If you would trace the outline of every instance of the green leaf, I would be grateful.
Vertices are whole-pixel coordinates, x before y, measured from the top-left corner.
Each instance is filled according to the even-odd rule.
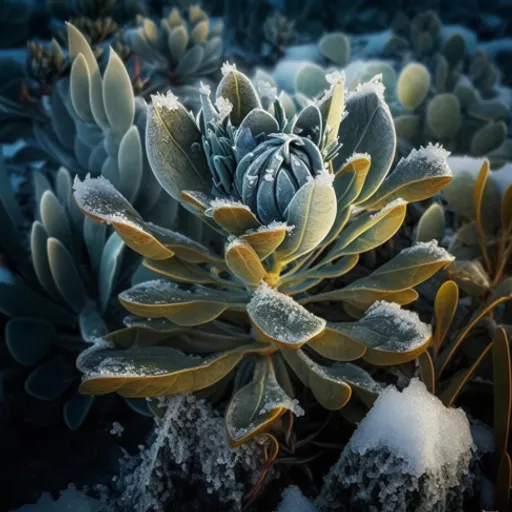
[[[257,254],[248,242],[241,239],[235,239],[228,243],[225,250],[225,258],[227,266],[233,275],[245,283],[254,286],[258,286],[266,275],[267,273]]]
[[[404,292],[409,293],[410,289],[427,280],[439,270],[452,262],[454,258],[434,241],[429,243],[419,243],[409,248],[403,250],[394,258],[380,267],[368,276],[357,280],[342,289],[323,293],[301,299],[299,304],[328,300],[339,300],[346,301],[360,309],[365,310],[375,301],[384,299],[389,300],[389,295]]]
[[[291,261],[315,249],[329,233],[336,217],[336,198],[333,186],[326,180],[318,178],[303,186],[295,195],[286,210],[285,215],[287,223],[294,228],[287,236],[276,252],[277,260]]]
[[[427,242],[434,239],[440,240],[444,237],[446,223],[445,219],[444,208],[437,202],[431,204],[422,215],[418,223],[415,239],[416,242]]]
[[[373,196],[359,206],[363,208],[375,210],[382,208],[391,201],[401,198],[408,202],[420,201],[430,197],[441,191],[452,179],[451,171],[447,163],[448,152],[440,147],[430,144],[425,148],[411,151],[407,158],[402,158],[392,173],[387,177]]]
[[[175,256],[166,260],[158,260],[144,259],[143,263],[145,267],[159,275],[167,277],[179,282],[188,283],[213,284],[217,282],[212,274],[199,266],[198,265],[189,263]]]
[[[72,256],[63,244],[58,240],[54,238],[48,238],[47,243],[48,260],[51,272],[56,286],[61,295],[70,306],[76,313],[80,313],[86,302],[86,290]]]
[[[112,233],[108,239],[104,247],[100,263],[98,279],[99,299],[100,310],[104,312],[107,308],[109,302],[118,280],[125,246],[122,240],[116,233]]]
[[[346,35],[341,32],[332,32],[327,34],[321,38],[318,44],[320,52],[324,57],[339,67],[343,68],[350,62],[350,41]]]
[[[434,355],[437,355],[447,335],[455,315],[459,300],[459,289],[457,285],[454,281],[445,281],[440,287],[436,294],[434,306],[435,324],[435,330],[432,344],[434,351]]]
[[[154,174],[163,189],[171,195],[174,199],[179,200],[181,190],[192,190],[207,193],[211,192],[211,175],[202,146],[201,133],[193,118],[170,91],[166,96],[153,96],[153,100],[147,114],[146,148],[148,159]]]
[[[53,325],[47,321],[30,318],[20,317],[11,319],[7,322],[5,330],[5,343],[10,353],[15,360],[22,365],[31,366],[38,364],[47,355],[56,335],[55,329]]]
[[[340,277],[347,273],[355,267],[359,259],[359,254],[344,256],[331,263],[323,263],[311,268],[303,273],[304,276],[310,278],[317,278],[326,279]]]
[[[256,291],[247,308],[247,312],[256,331],[263,339],[285,347],[297,349],[322,332],[326,325],[325,320],[317,317],[301,306],[290,297],[270,288],[265,282]]]
[[[139,132],[137,126],[133,125],[128,130],[123,137],[119,147],[118,160],[120,191],[127,199],[131,203],[135,200],[140,187],[143,174],[143,148]]]
[[[246,233],[240,237],[252,246],[261,261],[262,261],[275,252],[275,251],[281,244],[284,240],[287,233],[287,225],[283,223],[280,225],[265,226],[253,232]]]
[[[46,189],[41,198],[40,209],[41,219],[48,236],[58,239],[68,250],[72,250],[73,243],[70,224],[64,208],[60,203],[52,191]]]
[[[431,77],[427,68],[422,64],[414,62],[407,65],[402,71],[399,77],[397,85],[397,95],[400,102],[404,107],[411,111],[415,110],[425,99],[430,89]]]
[[[254,87],[249,79],[244,74],[237,71],[235,67],[225,64],[223,67],[223,77],[219,83],[216,92],[216,99],[223,98],[229,101],[233,106],[230,116],[231,121],[234,126],[239,126],[246,115],[253,110],[261,107],[260,99]]]
[[[373,214],[368,212],[360,215],[340,233],[332,248],[326,256],[327,260],[335,256],[336,257],[357,254],[369,251],[381,245],[391,238],[398,231],[404,220],[407,208],[407,203],[401,199],[390,202],[377,213]]]
[[[335,331],[341,339],[345,337],[352,341],[368,347],[362,358],[374,365],[388,365],[401,364],[414,359],[427,349],[432,335],[430,326],[421,322],[417,314],[407,310],[403,310],[396,304],[381,301],[376,303],[367,310],[363,318],[356,322],[331,323],[327,326]]]
[[[46,400],[50,401],[59,398],[69,388],[75,377],[73,374],[73,367],[65,357],[63,353],[58,355],[44,362],[36,367],[28,377],[25,382],[25,391],[31,396],[41,400]]]
[[[339,169],[355,153],[366,153],[370,156],[372,164],[358,199],[359,203],[366,200],[376,192],[390,169],[394,158],[396,146],[396,138],[392,116],[383,98],[383,87],[377,78],[363,85],[358,91],[349,95],[345,103],[345,108],[349,114],[341,123],[338,135],[343,145],[333,161],[333,169]]]
[[[104,73],[102,93],[103,97],[104,109],[111,128],[118,134],[125,134],[132,125],[134,120],[135,106],[133,91],[130,77],[123,62],[112,48],[109,48],[109,56],[107,66]]]
[[[32,263],[38,280],[48,294],[54,297],[58,295],[58,293],[50,268],[48,260],[47,245],[48,236],[44,227],[39,221],[35,221],[32,225],[30,243],[30,247],[32,255]]]
[[[244,234],[246,230],[256,229],[261,226],[261,224],[249,208],[242,204],[214,204],[211,209],[206,211],[205,214],[212,217],[217,224],[230,233],[236,236]]]
[[[507,452],[512,406],[512,371],[509,340],[503,327],[498,327],[493,344],[493,377],[494,389],[493,393],[494,401],[494,420],[493,424],[496,453],[502,456]]]
[[[297,414],[302,412],[279,384],[272,361],[271,357],[257,358],[253,377],[251,382],[236,392],[229,403],[226,413],[226,424],[230,446],[234,447],[242,444],[257,435],[269,429],[278,418],[288,410]]]
[[[246,298],[244,294],[228,293],[206,288],[198,287],[194,290],[183,290],[178,288],[176,284],[169,281],[157,280],[139,284],[120,294],[119,299],[122,305],[132,314],[148,318],[166,318],[177,324],[185,326],[199,325],[212,321],[228,309],[243,310],[243,303]]]
[[[305,96],[306,98],[311,99],[323,93],[327,89],[329,88],[329,84],[326,78],[326,71],[321,67],[316,64],[310,62],[306,62],[301,65],[295,77],[295,91]]]
[[[364,356],[367,350],[366,345],[360,342],[356,337],[347,335],[342,331],[337,329],[337,324],[328,323],[326,329],[319,335],[308,342],[308,346],[323,356],[332,360],[345,362],[357,360]]]
[[[87,177],[82,183],[76,177],[74,185],[74,197],[78,206],[82,212],[98,222],[106,222],[112,225],[126,245],[143,256],[155,259],[164,259],[172,256],[173,252],[162,244],[152,233],[142,218],[121,193],[116,190],[105,178],[101,177],[94,179]]]
[[[256,348],[256,345],[246,345],[233,350],[210,356],[205,358],[186,355],[170,347],[135,347],[130,349],[94,348],[81,353],[77,360],[77,366],[84,375],[79,391],[85,394],[100,395],[115,392],[124,397],[132,398],[189,393],[210,387],[229,373],[240,361],[245,354]]]

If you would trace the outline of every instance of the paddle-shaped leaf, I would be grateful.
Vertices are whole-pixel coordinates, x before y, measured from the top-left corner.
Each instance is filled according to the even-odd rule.
[[[226,413],[226,426],[231,446],[237,446],[268,429],[276,419],[288,410],[294,412],[297,416],[304,413],[279,384],[271,358],[267,356],[263,358],[258,358],[251,382],[236,392],[229,403]]]
[[[143,263],[146,268],[158,274],[172,279],[179,282],[207,284],[215,284],[216,282],[214,275],[197,265],[187,262],[175,256],[165,260],[158,260],[144,259]]]
[[[224,64],[222,69],[223,77],[219,83],[216,92],[216,99],[222,98],[229,101],[232,105],[230,116],[231,121],[234,126],[239,126],[242,121],[251,110],[261,108],[260,100],[256,90],[250,80],[243,74],[237,71],[234,65]]]
[[[440,240],[443,238],[445,231],[445,216],[443,207],[438,203],[432,203],[425,211],[419,220],[415,237],[415,241],[420,242],[427,242],[434,239]]]
[[[239,362],[245,353],[257,347],[253,345],[243,346],[238,349],[217,354],[204,358],[186,355],[172,348],[166,347],[136,347],[124,350],[108,348],[100,345],[82,352],[77,360],[77,366],[85,375],[80,387],[80,393],[98,395],[116,392],[122,396],[130,398],[147,397],[194,392],[211,386],[228,374]]]
[[[338,154],[333,161],[333,168],[338,169],[355,153],[367,153],[371,156],[372,165],[357,201],[363,201],[370,197],[377,190],[389,171],[394,158],[396,143],[396,138],[393,119],[383,97],[383,86],[377,76],[371,81],[358,87],[357,91],[349,95],[345,104],[348,115],[342,122],[338,133],[339,139],[343,144]]]
[[[362,343],[355,338],[347,335],[336,328],[337,324],[328,323],[327,326],[322,333],[308,342],[308,346],[323,356],[332,360],[345,362],[357,360],[364,356],[367,350],[366,345]]]
[[[377,300],[396,300],[388,298],[395,294],[404,292],[409,295],[411,288],[427,280],[439,270],[453,261],[453,257],[445,250],[437,246],[437,242],[433,241],[428,243],[419,243],[409,248],[403,250],[394,258],[376,270],[368,276],[357,280],[342,289],[317,294],[299,300],[299,304],[328,300],[339,300],[346,301],[358,308],[364,310]]]
[[[305,184],[295,195],[286,210],[285,215],[287,223],[294,228],[287,236],[276,252],[277,258],[283,261],[291,261],[309,252],[317,247],[328,234],[335,220],[337,205],[336,196],[331,181],[331,175],[323,173],[315,179]]]
[[[247,206],[235,203],[231,204],[223,204],[221,201],[213,203],[211,210],[207,210],[205,214],[212,217],[216,223],[230,233],[236,236],[242,235],[246,230],[255,229],[261,226],[260,222]]]
[[[166,318],[179,325],[188,326],[199,325],[212,321],[228,309],[243,309],[243,301],[245,296],[241,294],[228,293],[206,288],[197,288],[193,290],[182,290],[173,282],[161,280],[155,280],[139,284],[120,294],[119,299],[122,305],[132,314],[148,318]]]
[[[435,328],[432,345],[434,352],[434,358],[436,357],[450,328],[457,308],[459,297],[459,290],[457,284],[453,281],[447,281],[441,285],[436,295],[434,307],[435,323]]]
[[[97,221],[111,224],[127,246],[144,256],[155,259],[164,259],[172,256],[173,252],[167,248],[151,234],[142,218],[121,193],[114,188],[104,177],[92,179],[88,175],[82,183],[76,176],[74,184],[74,197],[78,206],[82,212]]]
[[[452,179],[451,171],[447,163],[448,152],[441,147],[430,144],[425,148],[411,151],[407,158],[402,158],[393,171],[383,182],[375,193],[359,206],[372,210],[379,210],[392,200],[402,198],[408,202],[420,201],[430,197],[441,191]]]
[[[258,334],[264,339],[285,347],[298,349],[304,344],[322,332],[326,325],[326,321],[317,317],[301,306],[290,297],[273,289],[264,282],[256,291],[247,307],[247,312]]]
[[[158,95],[153,97],[153,101],[149,109],[147,117],[146,144],[148,159],[154,174],[163,189],[171,195],[174,199],[179,200],[181,190],[191,190],[209,193],[211,189],[211,176],[207,161],[202,146],[201,133],[193,118],[170,91],[166,96]]]
[[[263,226],[254,231],[242,235],[241,238],[250,244],[260,259],[263,260],[275,252],[275,251],[284,240],[288,230],[286,223],[275,223],[268,226]]]
[[[234,239],[226,245],[225,254],[225,258],[227,266],[232,273],[240,280],[253,286],[259,285],[267,273],[257,254],[250,244],[241,239]]]

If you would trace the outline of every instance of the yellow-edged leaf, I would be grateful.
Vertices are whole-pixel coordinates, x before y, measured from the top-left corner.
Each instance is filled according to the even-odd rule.
[[[207,210],[207,215],[211,215],[216,223],[231,234],[238,236],[244,234],[246,230],[256,229],[262,225],[246,205],[233,204],[225,205],[220,204],[212,207],[210,214]]]
[[[225,259],[227,266],[236,277],[244,282],[254,286],[259,285],[267,273],[257,254],[248,242],[241,239],[235,239],[228,243],[225,252]]]
[[[262,227],[256,231],[244,234],[240,238],[248,242],[262,261],[275,252],[275,251],[283,241],[287,232],[286,224],[284,224],[274,226]]]
[[[493,344],[493,372],[494,390],[493,394],[494,400],[494,425],[495,449],[497,454],[501,456],[507,452],[512,406],[512,372],[509,341],[506,332],[502,327],[498,327]]]
[[[489,161],[485,159],[481,167],[474,187],[473,196],[473,201],[475,212],[475,218],[479,241],[480,246],[487,271],[490,271],[491,265],[487,249],[487,242],[485,230],[482,221],[482,205],[485,187],[487,182],[489,171]]]
[[[435,329],[433,339],[434,358],[435,358],[450,328],[457,308],[459,297],[459,290],[457,284],[453,281],[446,281],[439,289],[436,295],[434,307],[435,323]]]
[[[435,374],[433,362],[429,352],[426,351],[419,355],[418,360],[421,381],[424,383],[430,393],[435,394]]]

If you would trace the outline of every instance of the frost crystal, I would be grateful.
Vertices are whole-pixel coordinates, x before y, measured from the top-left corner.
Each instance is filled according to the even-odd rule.
[[[236,71],[236,64],[227,62],[224,62],[221,68],[222,75],[225,76],[229,73],[232,72]]]
[[[211,92],[211,89],[209,85],[202,82],[201,81],[199,91],[200,93],[205,95],[210,96]]]
[[[328,185],[332,185],[332,184],[334,180],[334,174],[325,169],[324,169],[318,173],[315,177],[314,179],[317,184]]]
[[[415,243],[412,247],[405,249],[409,254],[413,254],[420,250],[429,252],[434,257],[446,259],[452,262],[455,258],[443,248],[439,246],[437,240],[433,240],[428,242],[419,242]]]
[[[398,163],[393,174],[400,171],[400,167],[405,166],[405,169],[410,169],[409,172],[414,171],[416,167],[420,167],[421,171],[421,175],[423,179],[432,176],[451,176],[452,174],[447,162],[450,152],[446,150],[438,143],[434,144],[430,143],[425,147],[412,150],[407,157],[402,157]],[[408,181],[407,172],[404,172],[405,177],[401,182]]]
[[[353,154],[347,158],[342,167],[343,168],[347,166],[353,162],[362,158],[367,158],[371,160],[371,155],[367,153],[355,153]]]
[[[378,510],[384,512],[414,510],[418,512],[462,511],[464,495],[471,490],[470,464],[474,456],[474,448],[469,423],[464,412],[460,409],[446,408],[439,399],[429,393],[423,383],[414,378],[402,393],[390,386],[383,391],[344,449],[340,459],[327,474],[321,494],[316,502],[319,510],[345,510],[343,503],[350,503],[354,510]]]
[[[163,418],[156,418],[155,434],[151,445],[146,448],[142,447],[139,456],[125,456],[121,461],[120,475],[113,482],[111,492],[103,497],[105,509],[114,512],[122,512],[129,510],[136,512],[161,512],[172,503],[173,510],[181,511],[196,510],[224,510],[237,511],[241,509],[242,497],[254,484],[262,464],[261,451],[256,440],[231,450],[227,443],[223,419],[208,403],[191,395],[179,395],[160,399],[159,407],[166,407]]]
[[[374,214],[370,215],[370,219],[372,219],[387,211],[400,205],[407,204],[407,200],[406,202],[403,198],[398,198],[390,202],[380,210]]]
[[[151,95],[152,102],[155,107],[163,109],[164,108],[170,111],[173,111],[178,109],[180,105],[178,98],[169,90],[165,95],[160,93],[154,94],[156,95]]]
[[[233,199],[225,198],[215,198],[210,202],[210,206],[213,210],[214,209],[218,207],[224,207],[226,206],[238,208],[243,208],[249,211],[250,211],[250,208],[246,205],[239,201]]]
[[[121,437],[123,432],[124,432],[124,427],[118,422],[113,422],[112,427],[109,432],[112,436],[114,436]]]
[[[268,82],[263,80],[259,80],[257,84],[257,88],[259,95],[263,98],[267,98],[271,100],[271,101],[275,101],[277,97],[277,88],[273,86]]]
[[[378,74],[371,79],[367,82],[358,85],[355,91],[349,92],[348,99],[361,95],[364,95],[370,93],[376,93],[378,97],[386,108],[388,108],[384,98],[385,87],[382,81],[382,75]]]
[[[227,99],[223,97],[218,97],[215,104],[219,113],[220,118],[223,119],[229,115],[231,114],[233,108],[233,104]]]

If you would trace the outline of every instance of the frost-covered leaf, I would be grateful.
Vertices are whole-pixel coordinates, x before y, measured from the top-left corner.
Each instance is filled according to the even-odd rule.
[[[242,235],[246,231],[252,229],[256,229],[261,226],[259,221],[249,208],[241,203],[231,203],[221,200],[215,200],[211,207],[211,211],[207,210],[206,215],[213,217],[214,221],[228,232],[236,236]]]
[[[144,256],[155,259],[164,259],[172,256],[173,252],[156,239],[149,231],[146,224],[142,218],[121,193],[116,190],[110,182],[102,177],[92,179],[88,175],[82,183],[76,177],[74,184],[74,197],[81,211],[98,222],[105,222],[112,225],[127,246]]]
[[[411,151],[407,158],[402,158],[393,171],[384,181],[372,197],[359,206],[372,210],[377,210],[384,207],[387,203],[401,197],[408,202],[416,202],[430,197],[441,191],[452,179],[452,175],[447,163],[448,152],[436,145],[429,144],[426,148]]]
[[[199,287],[194,290],[182,290],[173,282],[161,280],[143,282],[118,295],[122,305],[132,314],[148,318],[166,318],[177,324],[186,326],[199,325],[212,321],[228,309],[241,309],[246,295],[223,292],[218,290]]]
[[[309,62],[303,62],[295,76],[295,91],[309,99],[311,99],[323,93],[330,86],[326,78],[326,71],[321,67],[316,64]]]
[[[175,281],[187,283],[215,284],[216,282],[212,274],[202,268],[198,264],[193,264],[176,256],[165,260],[160,260],[144,259],[144,266],[148,269],[162,276],[168,277]]]
[[[363,357],[367,361],[375,365],[389,365],[400,364],[414,359],[427,349],[432,333],[429,325],[422,323],[417,314],[407,310],[403,310],[396,304],[380,301],[373,304],[358,322],[329,323],[329,328],[333,329],[341,338],[345,336],[351,340],[367,347]]]
[[[383,86],[377,76],[371,81],[358,87],[357,91],[348,96],[345,105],[348,114],[341,124],[338,135],[343,144],[338,154],[333,161],[333,168],[338,169],[355,153],[368,153],[373,162],[357,201],[363,201],[370,197],[379,187],[389,171],[394,158],[396,146],[396,138],[393,119],[388,107],[385,102],[383,95]]]
[[[244,74],[237,71],[235,66],[225,63],[222,68],[223,77],[219,83],[216,92],[216,99],[223,98],[231,103],[233,107],[230,114],[230,119],[234,126],[239,126],[248,113],[254,109],[261,108],[260,100],[256,90],[249,79]]]
[[[384,299],[390,301],[395,300],[390,298],[396,294],[409,293],[411,288],[425,281],[442,268],[452,262],[454,258],[445,250],[438,246],[436,240],[428,243],[418,243],[411,247],[403,250],[394,258],[380,267],[368,276],[357,280],[342,289],[319,294],[299,300],[300,304],[326,300],[339,300],[346,301],[360,309],[365,310],[375,301]]]
[[[155,176],[163,189],[178,201],[182,190],[191,190],[209,193],[211,189],[211,176],[207,161],[202,146],[201,133],[193,118],[186,110],[172,93],[168,91],[167,96],[155,95],[147,113],[146,147],[149,162]]]
[[[288,410],[300,416],[303,412],[298,405],[285,391],[278,382],[271,357],[258,358],[251,382],[236,392],[229,403],[226,413],[226,426],[231,446],[236,446],[267,430],[278,418]]]
[[[255,329],[260,336],[277,344],[285,347],[297,349],[322,332],[326,324],[325,320],[317,317],[301,306],[290,297],[271,288],[264,282],[256,291],[251,301],[247,306],[247,312]]]
[[[337,324],[328,323],[324,331],[319,335],[308,342],[308,346],[326,358],[336,361],[341,361],[345,362],[357,360],[364,356],[366,352],[366,345],[362,343],[354,336],[349,336],[337,328]]]
[[[366,252],[378,247],[388,240],[398,231],[404,220],[407,208],[407,202],[401,199],[397,199],[382,208],[379,212],[375,213],[366,212],[360,215],[340,233],[332,248],[327,255],[327,259],[333,256],[337,257]]]
[[[271,223],[271,224],[249,232],[241,236],[242,239],[249,243],[261,260],[265,259],[272,254],[273,254],[283,241],[287,233],[288,229],[286,223]]]
[[[457,259],[447,267],[447,275],[469,296],[477,298],[488,292],[491,284],[491,280],[481,262],[477,260],[469,260]]]
[[[267,273],[257,254],[248,242],[241,239],[235,239],[228,243],[225,249],[225,260],[228,268],[237,278],[244,282],[254,286],[259,285]]]
[[[294,228],[287,236],[276,252],[278,259],[289,261],[297,258],[316,248],[329,233],[336,217],[336,196],[329,175],[324,172],[315,179],[305,184],[295,195],[286,210],[285,215],[287,223]]]
[[[80,393],[98,395],[116,392],[125,397],[132,398],[188,393],[209,387],[224,377],[237,365],[247,351],[251,350],[255,346],[242,346],[235,350],[225,352],[203,358],[185,354],[169,347],[160,346],[154,347],[136,347],[125,350],[99,347],[89,349],[81,353],[77,360],[77,366],[84,375],[80,388]]]

